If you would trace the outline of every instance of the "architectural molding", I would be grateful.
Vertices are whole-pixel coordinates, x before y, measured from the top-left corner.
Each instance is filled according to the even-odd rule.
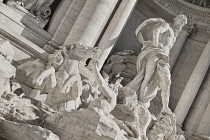
[[[209,8],[205,8],[198,6],[194,4],[192,4],[183,0],[175,0],[177,1],[171,0],[153,0],[154,2],[162,8],[173,15],[177,15],[182,14],[186,15],[190,21],[194,22],[199,25],[204,26],[209,26],[210,22],[210,10]]]
[[[208,0],[184,0],[187,1],[193,4],[197,5],[201,7],[204,7],[209,8],[210,6],[210,1]]]

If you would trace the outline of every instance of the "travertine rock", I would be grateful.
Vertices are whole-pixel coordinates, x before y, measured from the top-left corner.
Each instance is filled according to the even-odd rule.
[[[9,92],[5,92],[0,98],[0,117],[4,118],[6,120],[24,123],[28,124],[39,125],[37,126],[42,125],[43,121],[43,118],[47,115],[51,114],[51,113],[55,112],[55,111],[51,109],[43,103],[42,102],[31,98],[26,96],[20,97],[13,93]]]
[[[44,127],[52,131],[59,136],[60,140],[112,140],[127,140],[127,138],[122,134],[126,133],[120,129],[116,123],[112,118],[110,115],[99,115],[94,109],[90,108],[87,109],[78,111],[68,112],[64,112],[55,114],[46,118]]]
[[[129,50],[125,50],[125,51],[117,53],[113,55],[109,58],[107,62],[103,67],[103,71],[109,75],[110,81],[114,82],[113,83],[119,79],[121,77],[123,77],[123,79],[121,83],[122,85],[126,85],[135,77],[137,72],[136,71],[136,61],[137,57],[134,53],[133,51]]]
[[[12,59],[14,55],[14,52],[9,41],[3,40],[1,41],[0,42],[0,96],[6,91],[10,91],[11,89],[10,90],[10,85],[9,78],[14,77],[15,77],[16,68],[13,66],[11,64]]]
[[[149,140],[185,140],[184,136],[182,135],[177,135],[176,132],[177,134],[176,127],[176,122],[175,115],[173,114],[170,115],[166,114],[159,114],[158,118],[154,123],[150,130],[148,130],[148,134]]]
[[[120,128],[124,129],[127,133],[128,131],[129,136],[135,138],[142,140],[147,140],[147,137],[146,132],[149,125],[153,117],[152,116],[148,109],[139,102],[138,103],[136,92],[131,89],[127,88],[123,87],[125,88],[119,88],[119,91],[117,99],[117,103],[118,103],[114,109],[111,113],[115,118],[123,122],[125,124],[120,125]],[[131,135],[127,129],[131,129],[129,130],[135,135]]]
[[[14,50],[13,50],[11,45],[9,41],[5,40],[1,40],[3,41],[0,41],[0,54],[4,56],[7,61],[11,62],[15,53],[14,54]]]
[[[23,124],[14,122],[8,121],[2,118],[0,118],[0,139],[9,140],[59,140],[58,136],[57,136],[49,130],[48,130],[44,128],[40,128],[42,127],[27,124]]]

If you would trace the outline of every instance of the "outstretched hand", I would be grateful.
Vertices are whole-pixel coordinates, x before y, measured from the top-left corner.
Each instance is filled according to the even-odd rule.
[[[92,60],[93,64],[97,65],[98,67],[99,63],[99,57],[101,53],[100,49],[96,47],[94,52],[93,55],[93,59]]]
[[[58,50],[62,52],[64,56],[68,56],[68,51],[66,47],[67,46],[59,46],[59,49],[61,50]]]

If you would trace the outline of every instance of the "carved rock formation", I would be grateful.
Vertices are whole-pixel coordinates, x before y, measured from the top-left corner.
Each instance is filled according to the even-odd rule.
[[[59,136],[60,140],[85,140],[83,139],[90,140],[127,140],[127,138],[122,134],[126,133],[120,129],[116,123],[112,118],[111,115],[105,116],[107,115],[99,115],[94,109],[90,108],[87,109],[78,111],[68,112],[64,112],[55,114],[46,118],[44,127],[52,131]]]
[[[7,120],[12,121],[18,122],[31,124],[36,125],[41,125],[44,117],[45,117],[45,115],[53,113],[55,111],[51,109],[42,102],[26,96],[20,97],[10,92],[5,92],[0,98],[0,117],[1,117]]]
[[[4,92],[4,93],[0,98],[0,138],[4,138],[10,140],[59,140],[59,138],[49,130],[40,127],[43,123],[44,119],[46,115],[49,115],[54,112],[53,110],[40,101],[30,98],[26,96],[20,97],[13,93],[9,92]]]
[[[158,118],[154,123],[152,127],[151,127],[149,131],[148,129],[148,134],[149,140],[185,140],[184,136],[182,135],[177,135],[176,132],[177,134],[176,127],[176,122],[175,115],[173,114],[169,115],[165,114],[160,114],[158,117]]]
[[[187,20],[184,15],[179,15],[174,20],[173,28],[162,19],[156,18],[149,19],[140,24],[136,31],[137,38],[143,45],[142,51],[138,57],[131,51],[126,51],[118,53],[110,58],[104,69],[111,79],[112,83],[109,84],[102,76],[99,71],[99,58],[101,51],[97,48],[90,48],[84,45],[76,44],[67,47],[62,46],[48,57],[48,63],[45,63],[40,60],[29,61],[19,66],[19,69],[25,71],[26,75],[31,79],[32,90],[29,97],[22,94],[18,96],[10,91],[10,82],[9,78],[15,75],[15,71],[10,63],[13,56],[8,50],[1,45],[0,50],[0,55],[2,59],[2,63],[6,63],[10,70],[9,74],[2,74],[1,79],[5,80],[8,87],[0,95],[0,137],[5,139],[18,140],[23,136],[23,140],[31,139],[32,140],[117,140],[184,140],[184,137],[176,134],[176,123],[175,116],[168,107],[170,83],[171,81],[170,76],[168,56],[171,48],[181,28],[186,24]],[[94,83],[90,84],[88,80],[82,86],[82,79],[80,75],[79,66],[79,62],[85,62],[87,58],[92,58],[91,63],[93,78]],[[152,127],[148,130],[151,121],[156,119],[148,109],[151,101],[157,94],[157,90],[161,91],[162,103],[163,107]],[[71,100],[77,101],[82,94],[83,89],[85,94],[81,98],[86,108],[76,111],[77,107],[71,112],[69,108],[65,108]],[[144,40],[141,30],[149,23],[153,34],[153,40]],[[32,98],[41,93],[48,93],[46,101],[50,108],[42,102]],[[124,85],[130,82],[127,86],[123,87],[119,82],[124,78],[122,84]],[[3,73],[7,73],[7,70],[0,67]],[[52,108],[60,112],[55,112]],[[99,96],[98,91],[101,92]]]
[[[13,122],[0,118],[0,139],[7,140],[59,140],[58,136],[57,136],[50,131],[44,128],[40,128],[42,127],[26,124],[24,124]]]
[[[133,51],[129,50],[125,50],[125,51],[117,53],[113,55],[109,58],[107,62],[103,67],[103,71],[108,74],[110,79],[108,79],[114,83],[121,77],[123,77],[123,79],[121,83],[124,86],[128,84],[136,75],[137,71],[136,70],[136,63],[137,57],[134,53]]]
[[[15,77],[16,68],[13,66],[11,64],[12,59],[14,55],[14,52],[9,41],[2,40],[4,41],[0,41],[0,96],[6,91],[10,91],[10,87],[9,78],[14,77]]]

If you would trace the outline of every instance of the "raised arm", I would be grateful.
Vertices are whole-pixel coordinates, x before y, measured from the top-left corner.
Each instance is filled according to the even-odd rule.
[[[95,78],[96,81],[98,85],[100,90],[101,90],[102,94],[108,98],[113,98],[114,94],[115,95],[112,90],[110,90],[105,81],[99,72],[98,66],[96,65],[98,65],[98,61],[96,57],[94,57],[92,63],[92,68]]]
[[[135,33],[140,43],[141,43],[142,45],[145,40],[144,39],[141,31],[143,28],[151,23],[159,23],[160,24],[165,22],[163,19],[159,18],[151,18],[147,20],[146,20],[139,25],[136,30]]]
[[[153,30],[153,40],[152,40],[155,47],[157,47],[159,43],[159,36],[162,29],[162,26],[160,24],[158,25],[158,24],[154,26],[156,26]]]

